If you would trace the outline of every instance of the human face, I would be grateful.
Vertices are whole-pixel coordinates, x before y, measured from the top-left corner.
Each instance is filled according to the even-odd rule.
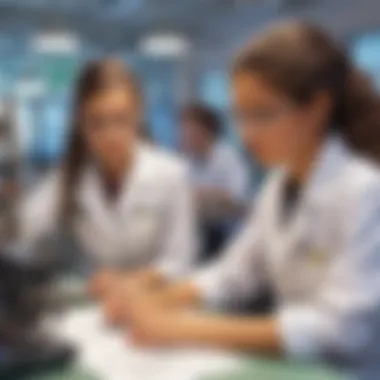
[[[206,155],[213,144],[214,140],[213,136],[201,125],[197,121],[190,118],[185,118],[181,121],[180,136],[180,140],[181,148],[187,153],[194,156],[199,157]]]
[[[116,171],[124,169],[128,159],[132,153],[133,148],[138,137],[138,126],[140,122],[140,108],[135,93],[131,90],[126,89],[124,85],[102,91],[89,98],[85,103],[82,110],[81,121],[82,133],[85,143],[94,159],[106,170],[111,171]]]
[[[299,152],[311,145],[312,141],[316,138],[318,131],[317,125],[321,123],[327,112],[318,99],[311,101],[304,105],[300,106],[293,102],[269,84],[259,74],[242,72],[235,75],[232,82],[234,112],[237,120],[239,132],[243,143],[250,153],[254,155],[266,167],[291,164],[297,159]]]

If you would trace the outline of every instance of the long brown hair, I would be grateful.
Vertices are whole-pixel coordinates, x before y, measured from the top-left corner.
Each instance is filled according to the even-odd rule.
[[[62,194],[60,218],[62,223],[67,224],[76,212],[77,206],[75,200],[75,191],[78,180],[85,164],[89,154],[80,129],[81,117],[83,106],[89,99],[99,92],[112,87],[121,85],[125,86],[126,91],[133,91],[136,97],[137,104],[142,105],[142,95],[140,86],[136,78],[130,70],[120,61],[116,59],[105,59],[90,62],[81,70],[76,83],[72,116],[72,122],[67,151],[63,165],[62,188]]]
[[[317,91],[324,90],[328,91],[333,101],[333,110],[330,116],[330,128],[337,128],[350,145],[357,151],[379,162],[380,158],[380,100],[369,79],[354,66],[343,47],[321,28],[303,22],[294,22],[274,27],[248,44],[238,56],[233,64],[233,74],[239,72],[258,73],[268,82],[299,105],[305,104],[310,101]]]

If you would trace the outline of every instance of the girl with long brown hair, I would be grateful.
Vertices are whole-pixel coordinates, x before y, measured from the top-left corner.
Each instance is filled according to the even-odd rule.
[[[293,23],[273,28],[253,40],[236,59],[232,72],[233,105],[242,139],[247,147],[262,163],[273,171],[264,187],[258,204],[244,230],[220,260],[190,277],[187,281],[173,285],[158,293],[137,297],[124,308],[125,317],[131,324],[136,341],[145,344],[197,344],[275,354],[282,354],[299,359],[326,359],[370,368],[378,364],[380,329],[380,177],[376,164],[380,156],[380,106],[378,96],[352,64],[341,46],[322,30],[309,24]],[[219,308],[234,307],[257,295],[268,282],[277,294],[278,308],[267,316],[236,316],[209,313],[205,315],[183,312],[181,308],[203,304]]]
[[[28,197],[23,207],[21,221],[23,244],[30,248],[43,236],[57,228],[69,228],[83,247],[89,262],[101,273],[91,282],[91,290],[98,294],[106,291],[108,285],[117,278],[115,271],[127,271],[129,279],[138,279],[148,284],[166,277],[171,278],[181,276],[191,266],[195,252],[193,210],[185,165],[177,158],[142,141],[140,127],[143,121],[143,100],[141,88],[131,71],[118,60],[106,59],[89,63],[83,70],[78,78],[74,100],[73,120],[67,153],[62,168],[57,170]]]

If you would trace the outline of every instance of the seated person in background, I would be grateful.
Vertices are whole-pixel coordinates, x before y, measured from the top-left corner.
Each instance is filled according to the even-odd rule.
[[[320,28],[301,23],[291,23],[271,29],[250,43],[235,62],[232,78],[234,107],[242,139],[263,164],[274,169],[263,189],[255,212],[241,234],[221,258],[191,276],[188,280],[151,293],[125,296],[124,319],[138,343],[154,345],[197,345],[246,350],[261,353],[284,354],[294,359],[327,360],[350,369],[362,379],[377,378],[380,371],[380,174],[378,167],[380,139],[379,96],[362,78],[341,46]],[[278,309],[267,316],[242,316],[213,313],[188,313],[185,309],[206,304],[210,307],[224,308],[258,294],[266,282],[272,283],[278,300]]]
[[[193,189],[196,195],[198,213],[200,220],[201,233],[204,239],[203,243],[204,259],[208,259],[220,249],[230,234],[231,230],[242,217],[245,210],[248,195],[249,179],[249,172],[240,153],[227,143],[222,141],[223,129],[221,118],[212,108],[199,104],[190,104],[182,109],[180,123],[180,143],[182,152],[190,164]]]
[[[73,115],[73,124],[66,157],[63,166],[52,173],[23,202],[20,213],[21,245],[26,252],[30,252],[40,239],[58,229],[68,228],[83,248],[86,260],[93,273],[98,273],[91,282],[90,287],[94,293],[100,295],[108,289],[108,285],[119,278],[118,271],[125,271],[124,279],[146,286],[168,279],[180,278],[188,271],[194,260],[196,245],[196,231],[194,219],[194,210],[188,175],[185,165],[180,159],[141,141],[140,128],[143,118],[143,103],[141,89],[132,73],[117,60],[106,59],[89,63],[81,73],[77,83]]]

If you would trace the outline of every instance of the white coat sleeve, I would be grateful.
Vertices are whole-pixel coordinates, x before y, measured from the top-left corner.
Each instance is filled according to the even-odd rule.
[[[265,272],[264,251],[260,219],[260,210],[253,209],[242,230],[222,254],[215,262],[193,274],[190,279],[200,291],[205,304],[212,308],[223,308],[232,306],[236,306],[246,301],[251,299],[258,294],[267,277]]]
[[[39,241],[53,230],[56,224],[58,211],[59,189],[59,177],[57,173],[52,173],[33,189],[21,202],[18,215],[19,225],[19,237],[17,245],[20,252],[30,252]]]
[[[332,264],[324,284],[317,296],[308,302],[291,304],[279,310],[278,321],[284,350],[290,357],[298,359],[317,359],[328,357],[348,359],[356,357],[370,344],[376,330],[379,331],[380,309],[380,185],[365,194],[354,208],[352,215],[347,215],[348,222],[344,249],[337,255]]]
[[[166,216],[163,242],[160,255],[155,265],[159,272],[163,273],[166,277],[172,280],[180,279],[191,271],[198,257],[199,245],[197,230],[194,200],[187,167],[181,165],[181,169],[172,184],[172,190],[168,193],[169,201],[169,209]]]

